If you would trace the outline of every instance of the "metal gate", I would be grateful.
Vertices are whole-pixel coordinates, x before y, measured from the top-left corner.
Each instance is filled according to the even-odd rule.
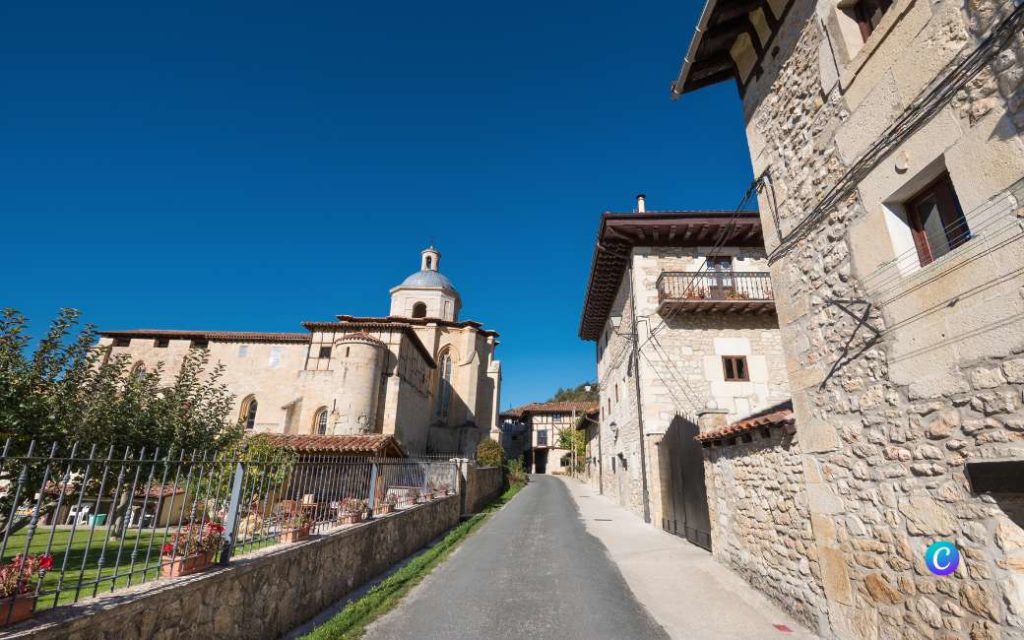
[[[663,529],[685,538],[692,543],[710,551],[712,542],[705,478],[702,446],[694,439],[698,432],[697,424],[678,416],[667,430],[662,442],[662,453],[668,457],[663,468],[667,471],[669,495],[662,524]]]

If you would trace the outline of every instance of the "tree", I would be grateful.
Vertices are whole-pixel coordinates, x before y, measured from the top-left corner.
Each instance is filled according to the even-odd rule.
[[[112,357],[103,349],[96,348],[97,332],[89,324],[76,331],[80,313],[72,309],[62,309],[34,350],[30,350],[31,339],[25,317],[10,307],[0,314],[0,439],[10,439],[12,455],[24,455],[31,441],[37,441],[36,457],[47,455],[51,444],[57,444],[59,454],[67,455],[73,442],[79,443],[78,456],[87,455],[94,445],[98,456],[114,451],[119,458],[130,451],[134,456],[145,450],[147,458],[159,452],[194,451],[217,452],[233,445],[241,438],[241,429],[227,420],[234,400],[221,380],[222,366],[209,367],[207,352],[200,350],[190,351],[170,386],[162,387],[162,366],[146,372],[132,371],[128,355]],[[14,481],[24,466],[26,475],[20,500],[31,500],[42,482],[47,464],[41,460],[20,465],[7,464],[0,475],[0,483]],[[6,517],[11,511],[12,491],[0,497],[0,527],[7,526]],[[130,495],[115,507],[114,521],[121,517],[130,502]],[[53,507],[56,501],[44,499],[43,512]],[[24,517],[12,524],[12,531],[28,521]]]
[[[574,451],[576,456],[572,456],[576,467],[573,472],[578,473],[582,471],[584,461],[586,457],[586,431],[574,428],[568,428],[559,431],[557,441],[558,448],[568,450],[571,455]]]
[[[596,383],[586,382],[571,388],[559,388],[555,394],[548,402],[588,401],[599,402],[599,392]],[[587,385],[591,387],[589,391],[586,389]]]
[[[504,451],[499,443],[489,438],[485,438],[480,441],[477,450],[477,463],[481,466],[504,467]]]

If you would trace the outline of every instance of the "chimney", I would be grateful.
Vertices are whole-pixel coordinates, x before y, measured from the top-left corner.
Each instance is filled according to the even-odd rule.
[[[636,196],[637,204],[637,213],[645,213],[645,195],[641,193]]]

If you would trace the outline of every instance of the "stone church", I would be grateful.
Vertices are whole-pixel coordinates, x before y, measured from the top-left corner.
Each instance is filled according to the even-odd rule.
[[[420,268],[391,290],[390,315],[375,318],[340,315],[330,321],[302,322],[305,332],[287,333],[154,330],[102,331],[99,346],[107,348],[105,358],[129,354],[135,372],[153,370],[163,362],[163,375],[172,380],[190,348],[208,350],[211,364],[224,365],[223,380],[235,397],[237,416],[247,431],[292,434],[344,435],[377,433],[395,436],[408,453],[465,453],[473,450],[482,437],[497,437],[501,368],[495,357],[498,334],[471,320],[460,320],[461,298],[451,281],[439,271],[441,253],[432,246],[422,251]]]

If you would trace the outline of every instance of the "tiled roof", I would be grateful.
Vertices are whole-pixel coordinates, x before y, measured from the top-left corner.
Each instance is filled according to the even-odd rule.
[[[168,497],[173,495],[185,493],[185,489],[181,486],[177,486],[173,484],[158,484],[153,485],[148,488],[142,487],[136,489],[135,496],[140,497],[148,496],[151,497]]]
[[[99,335],[107,337],[146,338],[160,338],[190,340],[201,339],[211,341],[234,342],[285,342],[308,343],[310,339],[309,333],[259,332],[205,331],[142,329],[133,329],[135,330],[101,331]]]
[[[272,445],[287,448],[299,453],[326,453],[360,455],[373,455],[391,457],[406,457],[398,441],[393,436],[381,434],[349,435],[287,434],[253,434],[262,436]]]
[[[590,413],[598,409],[598,402],[594,401],[566,401],[562,402],[531,403],[510,409],[500,414],[503,417],[517,418],[529,413],[570,413],[574,412],[581,413]]]
[[[387,346],[384,342],[364,332],[358,332],[356,333],[347,334],[338,340],[339,342],[354,341],[362,341],[372,343],[381,346]]]
[[[711,430],[696,436],[697,440],[703,443],[726,438],[730,438],[749,431],[764,427],[770,428],[791,427],[795,425],[795,419],[791,399],[776,405],[765,408],[745,418],[718,429]]]
[[[354,330],[363,335],[370,331],[389,333],[397,332],[405,334],[423,357],[428,366],[436,369],[436,364],[432,355],[410,324],[406,323],[357,322],[351,321],[306,321],[301,324],[310,331],[335,332],[346,332]]]
[[[613,305],[634,247],[686,247],[711,246],[721,242],[724,246],[763,247],[762,229],[757,211],[665,211],[665,212],[619,213],[606,212],[601,219],[595,243],[585,300],[578,335],[585,340],[595,341],[599,339]]]
[[[436,318],[412,318],[397,316],[375,317],[360,317],[348,315],[337,315],[337,319],[344,323],[373,324],[381,325],[400,324],[415,326],[426,326],[432,324],[452,328],[470,328],[477,329],[482,335],[498,337],[498,332],[491,330],[484,329],[482,323],[472,320],[452,321]]]

